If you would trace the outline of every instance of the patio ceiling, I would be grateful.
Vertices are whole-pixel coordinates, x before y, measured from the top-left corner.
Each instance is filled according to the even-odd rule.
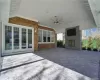
[[[20,16],[30,19],[35,20],[33,19],[37,19],[40,23],[42,25],[43,25],[54,28],[57,32],[57,33],[62,32],[64,32],[65,28],[67,28],[77,26],[79,25],[81,30],[90,28],[95,27],[96,27],[96,25],[88,3],[88,0],[11,0],[11,4],[10,17],[15,16]]]

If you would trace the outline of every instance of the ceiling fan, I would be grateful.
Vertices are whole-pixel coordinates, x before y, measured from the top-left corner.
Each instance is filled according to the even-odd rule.
[[[58,16],[54,16],[51,20],[52,20],[54,24],[62,24],[63,20],[62,18]]]

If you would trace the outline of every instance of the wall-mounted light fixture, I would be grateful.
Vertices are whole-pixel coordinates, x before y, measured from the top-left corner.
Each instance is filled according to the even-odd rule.
[[[37,32],[36,28],[35,30],[35,34]]]

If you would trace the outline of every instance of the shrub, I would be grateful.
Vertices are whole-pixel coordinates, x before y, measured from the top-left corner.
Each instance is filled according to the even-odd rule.
[[[92,40],[93,40],[92,37],[90,37],[88,38],[88,42],[87,49],[91,50],[90,49],[93,47]]]
[[[64,41],[57,41],[57,47],[64,47],[63,42]]]
[[[82,47],[82,50],[86,50],[86,47]]]
[[[96,39],[97,43],[97,49],[100,50],[100,38],[98,38]]]
[[[63,44],[63,48],[65,48],[65,44]]]
[[[93,50],[94,51],[98,51],[95,47]]]
[[[89,51],[91,51],[91,48],[89,47],[86,49]]]

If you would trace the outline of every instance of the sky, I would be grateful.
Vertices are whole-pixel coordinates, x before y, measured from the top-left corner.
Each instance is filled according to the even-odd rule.
[[[91,33],[93,33],[97,31],[97,28],[94,28],[85,30],[86,32],[86,36],[91,36]]]
[[[57,40],[63,40],[63,33],[59,33],[58,35],[57,33]]]

